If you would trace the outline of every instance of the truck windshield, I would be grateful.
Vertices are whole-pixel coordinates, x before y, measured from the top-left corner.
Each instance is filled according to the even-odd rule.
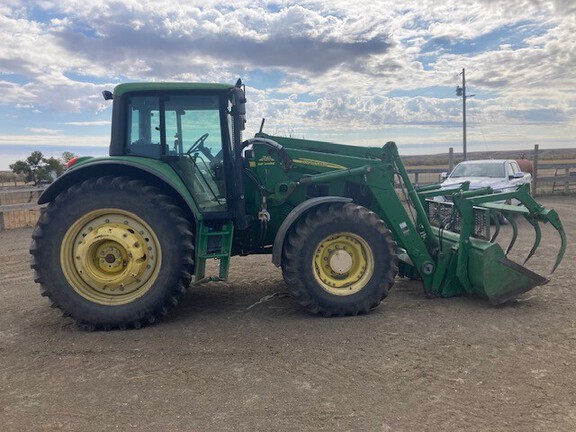
[[[504,164],[496,163],[469,163],[465,164],[459,164],[454,170],[449,178],[470,177],[478,177],[501,178],[505,177]]]

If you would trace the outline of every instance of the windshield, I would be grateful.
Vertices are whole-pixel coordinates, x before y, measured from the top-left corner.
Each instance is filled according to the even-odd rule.
[[[163,155],[170,156],[182,156],[192,153],[188,150],[198,150],[199,157],[206,159],[208,151],[213,155],[218,154],[222,149],[221,123],[220,116],[220,100],[218,96],[202,96],[191,94],[166,96],[154,95],[135,95],[127,98],[127,106],[126,153],[135,155],[159,158]]]
[[[504,164],[496,163],[469,163],[465,164],[460,164],[455,168],[449,178],[470,177],[478,177],[501,178],[505,178]]]

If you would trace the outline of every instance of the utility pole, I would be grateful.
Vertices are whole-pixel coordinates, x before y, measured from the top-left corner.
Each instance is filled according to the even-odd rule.
[[[456,95],[462,97],[463,115],[463,160],[467,160],[467,133],[466,110],[466,99],[469,97],[473,97],[476,95],[467,95],[466,90],[465,69],[463,68],[461,73],[462,77],[462,87],[458,86],[456,90]]]

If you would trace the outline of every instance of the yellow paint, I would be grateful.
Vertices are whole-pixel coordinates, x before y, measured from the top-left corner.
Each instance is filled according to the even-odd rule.
[[[86,214],[76,221],[66,233],[62,241],[60,259],[63,272],[67,280],[75,291],[87,300],[104,305],[123,305],[131,302],[148,292],[156,280],[161,266],[161,250],[159,241],[153,230],[140,218],[134,214],[120,209],[99,209]]]
[[[346,167],[341,165],[324,161],[304,158],[301,158],[293,160],[293,163],[300,165],[317,166],[326,168],[339,169],[346,169]]]
[[[374,272],[374,258],[372,250],[365,240],[358,235],[348,232],[341,232],[325,238],[317,247],[314,255],[313,272],[315,278],[322,288],[331,294],[341,296],[352,295],[362,290],[369,281]]]

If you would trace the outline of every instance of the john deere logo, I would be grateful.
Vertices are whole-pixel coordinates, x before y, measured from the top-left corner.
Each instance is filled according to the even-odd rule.
[[[268,165],[273,165],[275,164],[275,160],[272,156],[268,155],[263,155],[257,162],[257,163],[259,166]]]

